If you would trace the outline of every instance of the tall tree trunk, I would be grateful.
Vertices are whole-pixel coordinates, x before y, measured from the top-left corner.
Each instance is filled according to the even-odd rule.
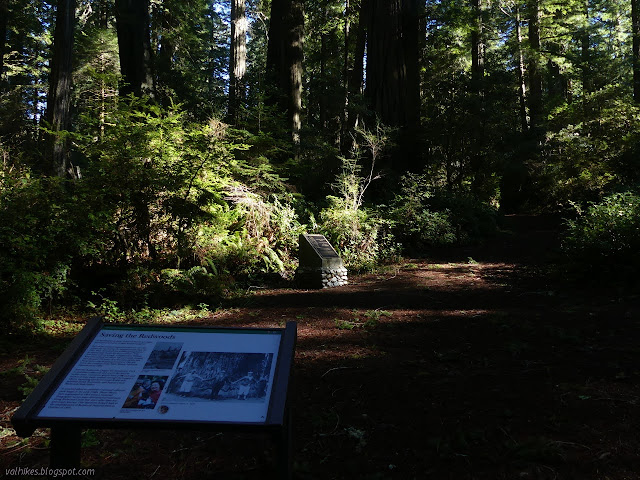
[[[289,59],[289,76],[290,80],[289,95],[289,110],[291,121],[292,136],[294,144],[298,145],[300,141],[301,118],[302,112],[302,73],[304,30],[304,17],[303,4],[302,0],[291,0],[290,24],[289,22],[287,49]]]
[[[357,108],[359,101],[355,100],[362,95],[363,91],[364,65],[364,60],[367,38],[367,29],[369,21],[369,6],[370,0],[361,0],[355,37],[354,60],[353,67],[347,74],[347,99],[346,103],[347,107],[346,121],[342,134],[341,150],[346,156],[353,146],[353,140],[351,133],[357,125],[358,121],[358,115]]]
[[[302,71],[304,28],[304,16],[302,0],[272,0],[269,34],[269,40],[267,52],[267,68],[277,90],[275,94],[277,102],[286,108],[289,126],[294,144],[299,144],[300,136],[302,105]]]
[[[580,38],[581,50],[580,54],[581,74],[584,93],[588,93],[593,91],[593,87],[591,79],[592,72],[589,65],[590,61],[590,44],[589,25],[590,18],[589,9],[589,0],[583,0],[584,16],[584,25],[585,25],[580,33]],[[632,0],[630,1],[634,2],[637,0]]]
[[[327,127],[327,110],[328,106],[327,91],[326,64],[327,48],[326,44],[327,44],[328,35],[324,33],[321,33],[320,58],[320,76],[319,81],[320,87],[319,110],[319,118],[321,127],[324,131]],[[327,13],[325,9],[325,16]]]
[[[640,104],[640,0],[631,0],[632,4],[632,48],[633,70],[633,97],[635,103]]]
[[[418,0],[403,0],[402,5],[402,46],[405,57],[406,79],[405,107],[407,110],[407,125],[413,128],[417,128],[420,123],[420,107],[421,103],[420,90],[420,71],[419,67],[420,51],[419,49],[420,45],[419,18],[420,10]]]
[[[417,64],[417,9],[415,0],[371,0],[371,11],[367,35],[367,74],[365,94],[374,110],[384,124],[395,126],[415,125],[419,118],[419,103],[416,103],[416,96],[419,96],[419,84]]]
[[[120,96],[126,96],[132,94],[138,97],[144,95],[155,96],[155,89],[152,72],[150,30],[149,0],[116,0],[115,5],[116,15],[116,23],[121,74],[125,83],[120,86]],[[141,188],[140,192],[134,192],[132,201],[138,238],[146,248],[148,256],[155,260],[157,256],[157,251],[151,239],[151,216],[146,188]],[[151,159],[144,159],[145,167],[151,168]]]
[[[484,59],[485,47],[483,37],[482,1],[483,0],[472,0],[472,4],[474,20],[471,33],[472,67],[472,89],[476,98],[480,98],[483,93],[482,88],[482,84],[484,76]]]
[[[4,74],[4,58],[6,47],[7,28],[9,12],[8,5],[9,0],[0,0],[0,88],[3,84]]]
[[[231,124],[236,125],[238,121],[239,108],[245,98],[244,77],[246,70],[246,57],[247,53],[246,46],[247,22],[245,10],[245,0],[232,0],[231,5],[231,47],[229,65],[229,75],[230,79],[229,88],[229,94],[228,117]]]
[[[72,171],[68,173],[68,154],[67,141],[55,133],[70,129],[70,119],[73,47],[76,1],[72,0],[58,0],[53,47],[53,53],[47,102],[46,118],[54,133],[51,146],[51,170],[56,176],[64,177],[69,173],[75,177],[78,172]]]
[[[350,4],[349,0],[345,0],[344,21],[344,34],[343,67],[342,76],[343,98],[343,105],[341,122],[340,137],[339,142],[340,146],[344,145],[344,138],[347,133],[347,124],[349,120],[349,114],[348,110],[349,104],[349,60],[350,38]]]
[[[359,13],[358,27],[357,27],[353,69],[349,78],[349,90],[350,94],[361,95],[363,91],[364,65],[364,58],[367,40],[367,30],[369,19],[370,0],[362,0]],[[351,123],[355,124],[355,117],[353,114]]]
[[[537,138],[541,134],[542,113],[542,79],[540,71],[540,52],[541,48],[540,35],[540,19],[539,0],[530,0],[529,9],[529,26],[528,33],[530,50],[529,61],[529,75],[530,95],[529,99],[530,121],[530,129]]]
[[[518,48],[518,59],[519,63],[517,72],[519,85],[518,91],[519,103],[519,114],[522,132],[526,134],[529,130],[529,124],[527,112],[526,99],[527,94],[526,87],[526,77],[525,64],[523,52],[523,42],[520,9],[516,1],[515,12],[516,37]]]
[[[171,94],[169,93],[176,85],[174,66],[174,57],[176,49],[171,33],[178,25],[179,20],[175,16],[176,13],[170,4],[164,2],[156,5],[153,14],[160,19],[160,27],[158,32],[154,32],[159,38],[159,48],[154,59],[156,70],[158,77],[157,81],[158,85],[169,87],[166,89],[161,87],[159,90],[159,101],[167,108],[171,101]]]
[[[152,71],[150,32],[149,0],[116,0],[115,6],[116,10],[116,24],[119,49],[120,67],[124,82],[120,89],[120,94],[125,96],[131,93],[137,96],[145,94],[153,96],[154,92],[154,85]]]
[[[483,116],[484,90],[483,86],[484,80],[484,70],[485,48],[483,34],[482,0],[472,0],[473,16],[473,24],[471,34],[471,51],[472,55],[471,76],[472,102],[473,131],[471,137],[472,142],[470,163],[472,176],[472,189],[474,193],[478,193],[483,183],[482,169],[484,161],[483,157],[484,141],[484,114]]]

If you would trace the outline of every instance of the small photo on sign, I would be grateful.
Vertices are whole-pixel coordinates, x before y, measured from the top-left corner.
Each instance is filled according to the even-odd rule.
[[[181,403],[185,402],[200,401],[264,403],[266,397],[272,369],[273,353],[238,353],[216,352],[184,352],[174,376],[166,389],[167,393],[164,398],[165,402]]]
[[[180,342],[157,342],[154,348],[150,354],[144,366],[145,370],[149,369],[162,370],[172,370],[176,360],[184,344]]]
[[[140,375],[133,386],[122,407],[122,408],[145,409],[151,409],[155,408],[159,398],[163,391],[167,382],[168,376],[145,375]]]

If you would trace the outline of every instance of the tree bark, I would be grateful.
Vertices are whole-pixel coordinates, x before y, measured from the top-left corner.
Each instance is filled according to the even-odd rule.
[[[319,117],[320,125],[323,130],[327,128],[327,112],[328,108],[327,87],[328,82],[326,76],[326,59],[328,51],[327,44],[328,35],[325,33],[321,33],[320,58],[320,87],[319,110]],[[325,16],[327,13],[325,9]]]
[[[362,0],[359,13],[359,20],[356,35],[356,39],[353,69],[349,78],[349,94],[361,95],[363,91],[364,65],[364,57],[367,40],[367,29],[369,13],[369,8],[370,0]],[[351,124],[355,125],[355,115],[352,116]]]
[[[472,142],[470,163],[472,175],[472,192],[478,193],[483,183],[482,169],[484,161],[483,157],[484,143],[484,117],[483,113],[484,93],[484,66],[485,48],[483,34],[482,0],[472,0],[473,18],[473,22],[471,34],[471,52],[472,56],[471,75],[473,130],[471,137]]]
[[[529,27],[528,31],[530,51],[529,60],[529,76],[530,96],[529,100],[530,120],[530,131],[537,136],[540,135],[542,119],[542,80],[540,72],[540,52],[541,48],[540,35],[540,19],[539,0],[530,0],[529,9]]]
[[[124,83],[120,88],[120,95],[125,96],[131,94],[138,96],[145,94],[153,97],[154,91],[151,58],[149,0],[116,0],[115,6],[116,10],[116,22],[121,73],[123,77]]]
[[[8,5],[9,0],[0,0],[0,87],[2,87],[4,83],[4,58],[6,47],[7,28],[9,12]]]
[[[357,98],[363,94],[364,62],[364,58],[367,39],[367,28],[369,21],[369,4],[370,0],[362,0],[360,6],[358,17],[358,22],[355,33],[355,39],[353,68],[349,70],[347,65],[346,67],[347,83],[345,122],[341,136],[341,152],[346,155],[353,148],[353,139],[350,134],[357,125],[359,116],[357,109],[359,102]]]
[[[418,59],[417,14],[417,2],[413,0],[371,0],[371,11],[367,35],[367,73],[365,95],[382,122],[390,126],[403,126],[416,125],[419,118],[419,103],[415,102],[419,94],[419,83],[417,63]]]
[[[340,137],[339,142],[341,146],[344,145],[344,138],[347,133],[347,126],[349,119],[349,114],[348,110],[349,104],[349,60],[350,38],[350,4],[349,0],[345,0],[344,21],[344,32],[343,68],[342,75],[343,99],[343,105],[341,122]]]
[[[519,62],[518,69],[518,78],[519,86],[518,90],[519,104],[519,113],[522,133],[527,133],[529,130],[529,122],[527,113],[526,98],[527,94],[526,87],[526,77],[525,64],[522,45],[523,41],[520,11],[516,1],[515,12],[515,16],[516,36],[518,48],[518,58]]]
[[[640,0],[631,0],[632,20],[632,49],[633,71],[633,96],[635,104],[640,104]]]
[[[68,169],[69,163],[67,141],[56,133],[69,130],[71,122],[70,116],[71,98],[73,42],[74,36],[75,12],[76,4],[75,0],[58,0],[56,16],[49,88],[47,99],[47,108],[45,117],[54,133],[51,142],[51,172],[60,177],[65,177],[69,172],[74,178],[77,173]]]
[[[267,68],[273,84],[276,86],[275,101],[286,109],[289,126],[294,144],[299,144],[300,136],[302,104],[302,71],[304,28],[304,16],[302,0],[273,0],[271,8],[271,16],[269,32],[269,40],[267,52]]]
[[[245,10],[245,0],[232,0],[231,5],[231,48],[229,64],[229,75],[230,79],[229,88],[229,97],[228,114],[229,124],[237,125],[240,106],[245,97],[244,76],[246,72],[246,56],[247,52],[246,47],[247,22]]]
[[[585,20],[584,18],[585,26],[580,33],[580,38],[581,50],[580,54],[581,74],[584,94],[593,91],[591,76],[592,73],[589,65],[590,59],[590,38],[588,26],[589,24],[589,0],[584,0],[584,10]],[[632,0],[632,5],[638,0]]]

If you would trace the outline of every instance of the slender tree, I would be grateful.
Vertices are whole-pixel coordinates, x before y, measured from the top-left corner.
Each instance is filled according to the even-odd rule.
[[[246,47],[247,21],[245,10],[245,0],[231,0],[231,48],[229,60],[229,91],[228,116],[230,123],[237,124],[238,120],[239,108],[245,97],[244,77],[246,72],[246,66],[247,52]]]
[[[473,176],[472,189],[477,192],[481,186],[482,180],[483,157],[482,153],[484,138],[484,125],[485,121],[483,113],[484,94],[485,56],[485,46],[483,32],[483,26],[482,0],[472,0],[472,13],[471,48],[471,60],[472,58],[471,70],[472,110],[473,122],[476,128],[472,128],[472,137],[471,167]]]
[[[56,19],[48,96],[46,117],[54,134],[51,140],[51,153],[52,171],[56,176],[64,177],[69,173],[73,176],[78,176],[78,170],[68,169],[68,151],[65,138],[56,133],[68,130],[71,123],[70,113],[71,101],[72,63],[76,0],[59,0],[57,6]]]
[[[4,77],[4,59],[6,47],[7,29],[8,24],[9,8],[8,4],[9,0],[0,0],[0,85],[2,85]]]
[[[591,76],[592,74],[590,66],[590,41],[589,22],[590,18],[589,5],[589,0],[583,0],[583,13],[584,17],[583,22],[583,26],[580,30],[580,62],[582,82],[582,88],[585,93],[591,92],[593,89]],[[634,3],[636,0],[632,0]]]
[[[631,0],[632,34],[632,50],[633,72],[633,97],[635,103],[640,104],[640,0]]]
[[[347,118],[346,127],[343,136],[342,149],[345,153],[350,150],[352,145],[351,138],[347,133],[352,131],[357,124],[358,119],[358,115],[354,108],[356,103],[355,99],[363,94],[364,76],[364,58],[367,40],[367,29],[369,13],[370,0],[361,0],[358,16],[358,22],[355,31],[354,60],[352,69],[348,74],[348,92],[350,109]]]
[[[530,95],[529,96],[530,124],[531,131],[538,136],[540,133],[542,118],[542,79],[540,62],[541,48],[540,25],[540,7],[539,0],[529,0],[529,12],[528,37],[530,50],[528,66]]]
[[[525,62],[523,50],[522,20],[519,6],[516,0],[515,7],[515,31],[517,46],[517,55],[518,67],[517,71],[518,77],[518,84],[519,114],[521,130],[524,134],[529,131],[529,117],[528,119],[526,100],[527,96]]]

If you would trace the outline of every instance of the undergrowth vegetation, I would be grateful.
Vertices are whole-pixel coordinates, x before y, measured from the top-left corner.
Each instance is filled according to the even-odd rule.
[[[632,192],[621,192],[605,197],[601,202],[592,204],[585,209],[578,208],[578,217],[568,221],[563,247],[572,270],[580,273],[599,274],[594,277],[609,282],[613,279],[628,280],[635,277],[640,266],[640,196]]]
[[[0,251],[0,317],[3,330],[31,328],[57,305],[83,305],[109,318],[122,319],[127,311],[176,305],[216,304],[222,297],[266,274],[276,273],[288,279],[297,266],[297,241],[302,232],[323,233],[336,248],[351,271],[371,270],[382,262],[398,258],[404,251],[419,251],[426,247],[465,242],[484,236],[493,226],[493,213],[475,206],[469,198],[432,189],[426,175],[407,175],[391,208],[367,202],[367,188],[379,178],[378,164],[393,143],[394,132],[378,124],[372,131],[358,130],[350,158],[340,158],[341,165],[326,201],[316,205],[306,202],[263,157],[274,149],[278,140],[231,129],[214,119],[204,124],[192,121],[178,105],[165,108],[132,96],[99,118],[82,117],[87,133],[71,135],[79,178],[67,181],[40,175],[35,159],[16,158],[10,150],[4,148],[0,192],[0,243],[7,247]]]
[[[384,204],[370,196],[370,187],[387,175],[385,159],[394,146],[396,131],[377,124],[373,129],[356,129],[350,154],[341,158],[330,189],[321,200],[312,202],[283,176],[291,171],[288,161],[272,162],[266,156],[288,155],[278,138],[232,128],[216,119],[198,123],[176,104],[164,108],[147,100],[130,96],[100,117],[82,117],[85,133],[68,134],[73,146],[73,164],[79,174],[73,181],[46,176],[38,169],[38,152],[31,157],[3,146],[0,179],[0,281],[0,326],[5,330],[30,329],[56,306],[85,305],[106,316],[125,318],[124,312],[184,305],[216,305],[221,299],[267,275],[290,280],[297,266],[297,244],[300,233],[322,233],[329,239],[352,272],[373,270],[382,263],[396,260],[402,255],[421,255],[435,247],[476,243],[490,238],[496,231],[498,211],[471,194],[469,189],[449,186],[427,171],[403,174]],[[639,202],[637,194],[623,193],[607,197],[600,203],[579,211],[580,217],[569,222],[563,249],[571,262],[586,270],[618,268],[630,272],[640,266]]]

